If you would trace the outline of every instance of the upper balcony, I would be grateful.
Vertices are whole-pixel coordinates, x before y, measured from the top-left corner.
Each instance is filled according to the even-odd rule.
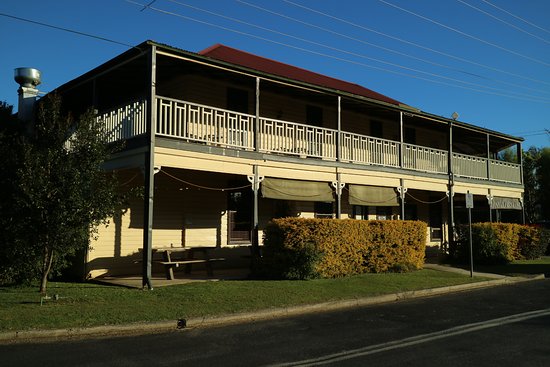
[[[172,98],[155,96],[156,136],[179,139],[189,142],[264,153],[345,162],[361,165],[368,165],[397,168],[411,173],[424,172],[445,176],[449,175],[449,163],[451,163],[453,176],[485,181],[518,184],[522,183],[520,164],[441,149],[408,143],[361,134],[354,132],[315,126],[298,122],[253,115]],[[105,124],[110,142],[130,139],[145,134],[147,130],[147,103],[143,100],[138,100],[113,109],[100,112],[97,118]],[[449,151],[453,153],[449,161]]]

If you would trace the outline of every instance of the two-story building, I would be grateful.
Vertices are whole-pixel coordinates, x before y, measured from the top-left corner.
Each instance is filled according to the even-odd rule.
[[[144,184],[146,194],[121,210],[92,242],[86,261],[86,271],[89,277],[140,272],[141,266],[135,264],[136,258],[143,259],[143,280],[146,285],[151,277],[151,249],[158,246],[235,248],[260,244],[262,229],[271,218],[288,216],[369,219],[414,219],[428,223],[428,246],[443,252],[452,237],[453,225],[465,221],[465,193],[474,194],[473,221],[522,221],[522,192],[521,139],[470,124],[424,112],[356,84],[350,83],[221,45],[215,45],[196,54],[148,40],[60,87],[65,106],[76,114],[93,107],[107,128],[109,142],[124,141],[124,148],[105,167],[118,173],[122,188]],[[502,151],[512,148],[520,161],[507,162],[500,159]]]

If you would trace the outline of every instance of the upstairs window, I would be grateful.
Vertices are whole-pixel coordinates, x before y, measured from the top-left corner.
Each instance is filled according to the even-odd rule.
[[[248,91],[231,87],[227,87],[227,110],[233,111],[241,113],[249,113],[248,108]]]
[[[370,134],[372,137],[379,138],[383,138],[383,124],[381,121],[375,120],[371,120],[370,123]]]
[[[318,127],[322,127],[323,125],[323,110],[321,107],[308,105],[306,107],[306,118],[307,124]]]

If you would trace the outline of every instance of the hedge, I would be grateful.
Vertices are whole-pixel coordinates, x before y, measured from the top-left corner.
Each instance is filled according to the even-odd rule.
[[[270,277],[293,279],[324,278],[342,277],[369,272],[404,271],[422,268],[424,261],[426,234],[426,223],[418,221],[362,221],[350,219],[339,220],[333,219],[282,218],[272,220],[264,230],[264,254],[261,265],[262,273]]]
[[[472,225],[472,242],[474,262],[485,264],[492,264],[507,263],[516,260],[535,259],[545,254],[548,244],[548,235],[540,228],[524,225],[504,223],[476,223]],[[458,230],[458,242],[456,248],[456,252],[452,255],[459,260],[466,261],[469,257],[469,249],[468,226],[461,226]]]

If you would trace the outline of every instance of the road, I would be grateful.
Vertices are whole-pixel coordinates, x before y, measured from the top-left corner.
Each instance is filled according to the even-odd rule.
[[[189,329],[171,333],[33,344],[0,345],[1,366],[268,366],[431,366],[550,366],[550,279],[541,280],[491,288],[341,311],[216,327]]]

